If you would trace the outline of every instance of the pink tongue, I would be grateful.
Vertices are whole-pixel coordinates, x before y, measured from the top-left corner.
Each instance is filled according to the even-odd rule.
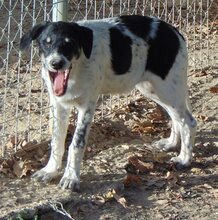
[[[54,78],[53,91],[56,96],[60,96],[64,94],[65,90],[64,86],[65,72],[61,72],[59,71],[56,73],[55,74]]]

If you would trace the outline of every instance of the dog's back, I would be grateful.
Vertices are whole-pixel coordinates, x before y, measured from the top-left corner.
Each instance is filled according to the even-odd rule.
[[[93,32],[94,37],[92,55],[90,60],[85,60],[86,64],[93,66],[89,69],[95,69],[100,75],[98,81],[104,85],[100,92],[103,93],[117,93],[130,91],[139,82],[143,80],[149,80],[150,73],[157,76],[163,80],[168,77],[170,72],[173,68],[179,69],[186,68],[187,64],[187,54],[185,41],[182,35],[172,26],[163,21],[153,17],[141,16],[135,15],[133,16],[124,16],[99,20],[80,21],[78,24],[90,28]],[[180,71],[173,71],[173,74],[181,74]]]

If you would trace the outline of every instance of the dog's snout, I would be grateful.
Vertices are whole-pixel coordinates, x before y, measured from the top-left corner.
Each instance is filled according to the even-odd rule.
[[[50,63],[52,67],[53,68],[57,70],[62,68],[64,65],[64,61],[62,60],[51,60]]]

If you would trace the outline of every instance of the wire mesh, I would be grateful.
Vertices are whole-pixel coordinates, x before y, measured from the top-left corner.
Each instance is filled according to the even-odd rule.
[[[21,56],[19,49],[19,41],[22,35],[31,27],[36,23],[46,20],[52,20],[53,0],[0,0],[0,28],[1,32],[0,39],[0,154],[4,156],[15,150],[22,141],[36,143],[49,138],[48,120],[49,118],[49,102],[47,93],[44,85],[40,77],[40,63],[36,48],[33,45],[29,51]],[[216,45],[217,37],[213,30],[215,29],[218,22],[217,18],[218,4],[215,0],[131,0],[69,0],[67,9],[68,21],[74,21],[84,19],[98,19],[116,16],[122,14],[132,14],[153,15],[173,24],[183,33],[186,38],[188,43],[190,72],[194,71],[198,69],[211,68],[217,66],[216,55],[217,49]],[[102,104],[97,107],[97,113],[103,118],[123,104],[135,99],[135,90],[129,96],[121,95],[117,96],[105,95],[100,97]]]

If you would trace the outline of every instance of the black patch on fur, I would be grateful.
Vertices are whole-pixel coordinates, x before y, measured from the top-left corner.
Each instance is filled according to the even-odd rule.
[[[84,116],[84,120],[83,118],[81,125],[80,123],[80,126],[77,125],[75,135],[74,133],[75,137],[75,145],[74,147],[78,148],[82,148],[86,146],[87,136],[88,129],[90,126],[92,119],[92,112],[89,110],[87,110]],[[87,121],[87,118],[91,119]]]
[[[40,52],[44,54],[45,58],[46,57],[56,51],[66,57],[69,61],[74,57],[79,57],[81,49],[80,36],[80,31],[79,27],[80,26],[75,23],[59,22],[53,22],[47,27],[37,39],[37,41],[39,45]],[[49,37],[50,38],[50,42],[48,43],[46,39]],[[69,41],[69,42],[64,41],[68,37]]]
[[[59,53],[66,57],[70,61],[74,57],[78,58],[80,55],[81,49],[83,49],[85,55],[88,59],[91,55],[93,38],[92,30],[82,26],[80,26],[76,23],[60,22],[42,23],[36,25],[28,32],[22,37],[20,45],[20,49],[26,49],[30,44],[34,40],[36,40],[38,44],[40,53],[42,53],[46,57],[53,53],[54,51]],[[48,43],[47,38],[51,38]],[[69,39],[66,41],[65,39]]]
[[[82,126],[76,133],[75,142],[75,147],[77,148],[81,148],[85,147],[86,143],[86,139],[85,137],[87,129],[87,125]]]
[[[143,39],[144,39],[147,43],[149,34],[150,30],[150,27],[153,20],[153,18],[145,16],[135,15],[130,15],[132,16],[125,15],[127,16],[121,16],[119,17],[119,21],[125,25],[132,33],[139,37]]]
[[[43,22],[39,24],[38,24],[31,28],[31,30],[27,32],[27,33],[22,36],[20,43],[20,50],[23,50],[29,47],[32,41],[38,38],[45,28],[48,26],[49,22]]]
[[[90,58],[93,45],[93,31],[91,29],[81,26],[80,27],[80,33],[81,39],[81,43],[84,53],[86,57],[86,58]]]
[[[176,27],[169,25],[175,30],[173,31],[177,32],[178,36],[179,34],[181,38],[185,41],[185,40],[184,36],[180,33]]]
[[[109,29],[110,33],[110,43],[111,57],[112,67],[115,73],[119,75],[124,74],[128,71],[131,65],[132,57],[132,50],[131,46],[132,44],[132,40],[127,36],[126,36],[123,34],[121,32],[118,28],[114,27]]]
[[[179,39],[174,30],[173,27],[166,23],[162,21],[160,21],[157,32],[155,38],[150,40],[150,46],[148,52],[146,68],[145,69],[150,71],[162,78],[163,80],[165,79],[175,60],[176,56],[178,53],[180,45]]]
[[[152,22],[158,22],[151,17],[135,15],[131,16],[122,16],[117,20],[124,24],[132,33],[141,38],[149,45],[149,47],[147,59],[147,63],[145,69],[150,71],[159,76],[163,79],[166,77],[174,62],[180,46],[179,39],[177,35],[178,33],[184,41],[184,38],[175,27],[172,26],[163,21],[159,20],[158,26],[155,39],[150,38],[149,35],[151,28]]]

